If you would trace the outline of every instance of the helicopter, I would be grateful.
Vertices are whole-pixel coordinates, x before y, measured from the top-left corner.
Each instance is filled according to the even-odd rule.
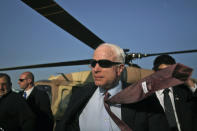
[[[34,1],[36,0],[22,0],[25,4],[29,6],[43,16],[57,25],[64,30],[69,33],[92,49],[94,49],[100,44],[104,42],[102,39],[97,36],[84,26],[54,1],[50,0]],[[69,99],[70,92],[73,86],[83,85],[88,82],[92,83],[93,81],[91,77],[91,71],[85,71],[83,72],[77,72],[73,73],[61,74],[57,76],[53,76],[48,79],[50,80],[44,81],[39,81],[34,84],[39,85],[43,90],[47,90],[50,88],[53,95],[51,96],[52,102],[51,100],[53,113],[57,119],[62,116],[62,110],[64,110]],[[29,69],[43,67],[41,68],[48,67],[66,66],[79,65],[87,65],[90,59],[86,59],[84,60],[80,60],[61,62],[50,63],[44,64],[40,64],[24,66],[20,66],[4,68],[1,68],[0,71],[12,70],[23,69]],[[132,67],[133,66],[129,66],[126,70],[126,76],[125,73],[123,79],[125,79],[129,82],[134,82],[152,73],[152,70],[141,69]],[[130,62],[136,59],[151,56],[157,56],[163,53],[146,54],[138,53],[129,53],[127,48],[125,51],[127,54],[127,65],[133,65]],[[197,50],[189,50],[170,52],[165,52],[162,54],[172,54],[187,53],[196,52]],[[127,76],[127,74],[132,74],[133,71],[139,73],[138,77]],[[49,88],[44,89],[47,85]]]

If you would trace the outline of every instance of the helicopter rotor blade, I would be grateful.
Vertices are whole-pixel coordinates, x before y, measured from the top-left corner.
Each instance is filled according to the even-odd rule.
[[[158,53],[150,54],[146,54],[146,56],[144,57],[153,56],[161,55],[168,54],[176,54],[189,53],[197,52],[197,50],[195,48],[194,50],[190,50],[178,51],[170,52]]]
[[[40,14],[58,26],[72,35],[90,47],[94,49],[100,45],[102,43],[104,43],[104,41],[102,40],[97,36],[93,33],[87,28],[78,21],[66,11],[55,2],[56,1],[50,0],[21,0],[25,3]]]
[[[55,67],[63,66],[67,66],[80,65],[88,65],[90,63],[91,59],[88,59],[84,60],[79,60],[75,61],[61,62],[53,63],[39,64],[34,65],[22,66],[15,67],[1,68],[0,71],[4,71],[15,70],[25,69],[40,68]]]
[[[167,54],[179,54],[188,53],[192,53],[197,52],[197,49],[192,49],[194,50],[190,50],[178,51],[169,52],[157,53],[148,54],[136,53],[130,53],[126,54],[126,63],[128,63],[128,62],[133,60],[136,59],[145,57],[154,56],[162,55]]]
[[[0,68],[0,71],[18,70],[22,69],[26,69],[41,68],[53,67],[66,66],[83,65],[88,65],[90,63],[91,59],[87,59],[85,60],[78,60],[74,61],[60,62],[54,63],[40,64],[24,66],[12,67],[4,68]],[[129,62],[135,59],[140,58],[152,56],[154,56],[168,54],[175,54],[186,53],[190,53],[197,52],[197,50],[183,50],[185,51],[180,51],[168,52],[160,53],[146,54],[136,53],[132,53],[126,54],[126,64],[129,64]]]

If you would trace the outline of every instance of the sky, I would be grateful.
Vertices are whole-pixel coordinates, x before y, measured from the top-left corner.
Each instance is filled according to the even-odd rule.
[[[103,40],[110,43],[116,44],[122,48],[130,49],[130,52],[139,53],[155,53],[188,50],[193,49],[197,49],[197,0],[76,0],[56,0],[57,3],[90,30]],[[12,67],[19,66],[48,63],[87,59],[92,58],[93,52],[94,50],[89,47],[48,20],[19,0],[0,0],[0,68]],[[68,73],[89,70],[91,69],[85,65],[83,66],[73,66],[59,67],[21,70],[11,71],[3,71],[10,75],[13,83],[13,88],[19,89],[17,81],[21,73],[25,71],[31,71],[35,76],[35,81],[47,79],[52,75],[58,75],[58,73]],[[193,68],[194,69],[192,77],[197,78],[197,53],[190,53],[186,54],[180,54],[172,55],[176,60],[178,62]],[[148,57],[132,61],[137,64],[146,69],[151,69],[153,61],[156,57]]]

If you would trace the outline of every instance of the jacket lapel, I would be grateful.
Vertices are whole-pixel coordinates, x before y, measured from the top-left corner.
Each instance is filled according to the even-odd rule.
[[[183,102],[184,100],[185,102],[185,96],[181,96],[184,94],[181,95],[181,93],[179,89],[176,88],[178,87],[174,87],[173,90],[174,100],[177,116],[178,118],[180,123],[182,123],[181,120],[182,122],[182,117],[181,119],[182,113],[182,109],[185,107],[182,106]]]
[[[72,93],[68,107],[65,112],[64,116],[67,116],[63,118],[67,118],[65,120],[65,122],[69,122],[69,120],[70,120],[74,117],[78,117],[80,113],[81,113],[83,109],[86,105],[89,100],[95,91],[97,87],[95,85],[91,84],[89,85],[88,85],[81,87],[73,87],[72,92]]]
[[[34,88],[27,99],[28,104],[29,103],[32,103],[34,101],[35,102],[34,98],[35,100],[35,97],[37,90],[35,86]]]

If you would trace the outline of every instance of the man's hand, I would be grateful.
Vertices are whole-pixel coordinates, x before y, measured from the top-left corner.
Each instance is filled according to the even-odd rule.
[[[191,78],[192,79],[189,79],[184,83],[191,88],[194,88],[195,86],[195,80]]]

